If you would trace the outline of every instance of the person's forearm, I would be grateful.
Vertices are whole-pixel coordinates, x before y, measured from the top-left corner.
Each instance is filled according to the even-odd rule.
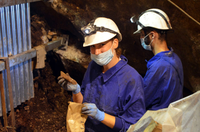
[[[103,121],[101,121],[102,123],[111,128],[114,128],[115,124],[115,116],[110,115],[105,113],[105,116]]]
[[[76,94],[73,94],[73,101],[77,103],[82,103],[83,101],[83,96],[81,92],[80,92]]]

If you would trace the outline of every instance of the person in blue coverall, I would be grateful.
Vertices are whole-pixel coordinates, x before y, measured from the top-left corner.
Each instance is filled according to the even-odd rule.
[[[149,9],[144,12],[140,15],[138,21],[135,17],[131,17],[130,21],[134,23],[136,22],[138,30],[133,33],[140,33],[141,45],[146,50],[152,51],[154,55],[147,63],[147,71],[144,77],[144,86],[145,100],[146,110],[156,110],[168,107],[169,104],[173,102],[182,98],[183,90],[183,69],[181,61],[179,57],[174,53],[172,48],[167,46],[166,37],[168,31],[172,30],[171,24],[169,19],[166,13],[159,9]]]
[[[79,103],[83,103],[82,113],[89,115],[85,124],[85,132],[110,132],[119,131],[124,132],[128,129],[130,125],[134,124],[142,117],[145,112],[145,107],[143,87],[143,79],[140,75],[134,68],[127,64],[128,60],[123,55],[119,56],[117,55],[116,50],[118,47],[119,43],[122,39],[122,36],[117,26],[114,21],[108,18],[102,17],[98,17],[92,21],[86,26],[81,29],[85,36],[85,41],[82,47],[90,46],[90,51],[92,60],[89,65],[84,76],[81,87],[77,84],[78,85],[73,85],[66,80],[61,77],[57,78],[59,79],[58,83],[65,89],[72,91],[73,95],[73,101]]]

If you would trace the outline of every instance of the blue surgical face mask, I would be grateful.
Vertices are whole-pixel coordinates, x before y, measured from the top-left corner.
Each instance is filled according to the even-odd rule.
[[[97,63],[97,64],[101,66],[106,65],[111,61],[114,55],[113,56],[112,49],[112,45],[111,48],[107,51],[97,55],[91,53],[91,59]]]
[[[152,51],[150,50],[152,50],[151,45],[151,44],[153,40],[154,39],[151,40],[150,44],[146,44],[145,42],[145,38],[148,36],[149,36],[150,33],[148,34],[143,38],[140,38],[142,47],[146,50]]]

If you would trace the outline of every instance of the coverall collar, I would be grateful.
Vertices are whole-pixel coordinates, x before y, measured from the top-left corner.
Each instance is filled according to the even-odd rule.
[[[147,68],[149,68],[154,62],[155,61],[156,61],[162,57],[164,56],[168,56],[172,55],[173,51],[174,50],[170,47],[168,47],[169,49],[169,51],[164,51],[157,54],[150,59],[147,63]]]

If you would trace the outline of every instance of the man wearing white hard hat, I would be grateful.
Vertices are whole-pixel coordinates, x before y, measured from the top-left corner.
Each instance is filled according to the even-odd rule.
[[[94,132],[110,132],[119,131],[126,132],[130,125],[136,123],[142,116],[145,112],[145,106],[143,88],[143,82],[142,78],[136,70],[127,64],[127,59],[123,55],[119,56],[116,53],[119,43],[122,39],[122,36],[115,22],[108,18],[103,17],[99,17],[92,21],[86,26],[82,28],[82,32],[84,33],[85,37],[84,47],[90,46],[90,51],[92,60],[89,65],[83,79],[81,87],[77,84],[72,86],[61,78],[59,82],[63,88],[73,91],[73,101],[76,102],[83,103],[82,113],[89,115],[85,124],[85,131]]]
[[[152,51],[154,55],[147,63],[147,71],[144,77],[144,86],[145,100],[146,110],[156,110],[168,107],[170,103],[182,98],[183,90],[183,69],[181,61],[179,57],[174,53],[172,48],[167,46],[166,37],[168,31],[172,30],[171,24],[169,19],[166,13],[159,9],[149,9],[144,12],[140,15],[138,20],[134,17],[131,18],[131,22],[136,22],[138,30],[133,34],[140,33],[140,38],[142,47],[146,50]]]

